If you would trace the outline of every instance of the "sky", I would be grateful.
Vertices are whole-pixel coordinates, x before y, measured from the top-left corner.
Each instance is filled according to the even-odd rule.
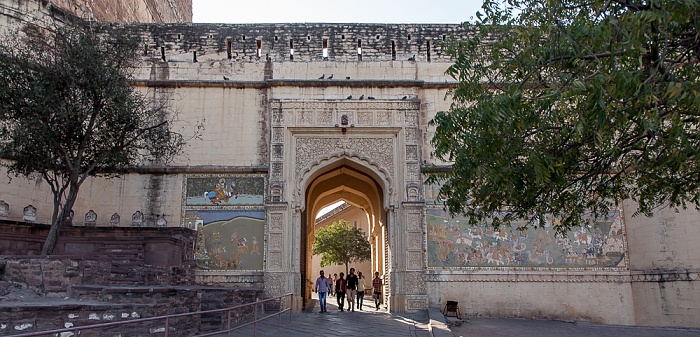
[[[459,23],[470,20],[482,4],[481,0],[364,0],[339,1],[335,0],[306,0],[302,1],[280,0],[193,0],[193,22],[198,23],[298,23],[303,22],[326,23]]]

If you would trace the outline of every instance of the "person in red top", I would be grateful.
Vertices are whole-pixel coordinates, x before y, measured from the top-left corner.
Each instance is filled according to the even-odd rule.
[[[338,306],[339,307],[341,312],[343,311],[346,288],[346,281],[344,278],[344,273],[341,272],[338,279],[336,280],[335,289]]]
[[[372,282],[373,290],[373,296],[375,300],[376,310],[379,310],[380,302],[381,302],[382,288],[383,283],[381,278],[379,276],[379,272],[375,272],[375,277]]]

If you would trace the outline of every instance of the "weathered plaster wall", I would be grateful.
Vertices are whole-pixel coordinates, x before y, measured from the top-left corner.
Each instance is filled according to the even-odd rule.
[[[590,277],[564,274],[560,277],[551,277],[552,272],[545,272],[540,275],[515,277],[505,272],[482,272],[477,276],[467,274],[459,276],[459,272],[453,271],[454,276],[429,277],[430,280],[443,278],[452,279],[451,281],[428,282],[428,290],[431,307],[444,307],[447,300],[458,301],[462,315],[484,317],[513,317],[533,319],[582,320],[596,323],[617,324],[636,324],[634,317],[634,302],[633,293],[629,283],[624,282],[624,278],[619,282],[612,282],[601,279],[591,282],[596,277]]]
[[[650,218],[640,216],[632,217],[637,208],[635,204],[629,202],[625,204],[628,225],[628,237],[632,278],[632,289],[635,301],[636,322],[641,325],[692,326],[696,327],[700,326],[698,319],[700,311],[700,247],[696,242],[700,234],[700,216],[696,210],[691,209],[678,212],[667,209],[660,209]]]
[[[82,17],[86,17],[101,22],[136,22],[145,23],[192,22],[192,0],[83,0],[52,0],[46,1],[53,5],[66,9],[75,14]]]

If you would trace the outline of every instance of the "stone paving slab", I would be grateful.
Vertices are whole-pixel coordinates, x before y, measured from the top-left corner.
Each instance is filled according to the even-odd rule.
[[[314,312],[308,313],[293,313],[291,323],[288,315],[283,315],[279,327],[277,318],[272,318],[258,325],[255,330],[250,326],[234,331],[233,335],[240,336],[283,336],[287,337],[306,336],[358,336],[431,337],[428,325],[428,312],[422,312],[398,315],[388,313],[383,309],[377,312],[373,306],[351,312],[338,310],[336,305],[328,302],[328,313],[319,313],[318,305],[314,308]]]
[[[450,327],[455,337],[468,336],[511,337],[552,337],[556,336],[579,337],[589,336],[604,337],[700,337],[700,329],[629,326],[594,324],[585,322],[573,322],[538,320],[486,318],[470,318],[468,322],[464,321],[463,325]]]

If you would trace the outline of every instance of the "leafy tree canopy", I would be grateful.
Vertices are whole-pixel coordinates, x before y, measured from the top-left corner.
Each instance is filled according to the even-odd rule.
[[[138,53],[139,40],[122,31],[114,30],[101,34],[91,27],[78,24],[48,29],[29,26],[14,34],[4,36],[0,42],[0,155],[9,174],[28,177],[40,176],[50,185],[53,195],[54,205],[51,230],[43,249],[43,255],[51,254],[61,225],[68,216],[77,196],[80,185],[90,176],[114,176],[132,166],[145,163],[162,163],[180,153],[185,141],[180,134],[172,130],[173,115],[168,108],[167,99],[161,100],[157,94],[148,99],[130,86],[131,72],[140,61]]]
[[[325,227],[318,229],[315,233],[315,241],[312,247],[312,254],[316,255],[321,253],[321,266],[334,265],[345,265],[347,275],[348,271],[348,263],[367,261],[371,258],[371,245],[368,240],[366,235],[359,229],[349,226],[346,220],[342,219]]]
[[[451,49],[457,61],[447,72],[459,82],[452,92],[453,103],[449,111],[438,113],[431,123],[437,130],[432,142],[435,156],[451,164],[451,169],[431,176],[428,181],[443,184],[441,192],[448,197],[446,207],[450,212],[469,215],[473,223],[486,221],[495,226],[520,218],[528,220],[528,225],[541,226],[548,213],[562,220],[554,226],[561,231],[596,217],[604,217],[612,206],[629,198],[639,204],[639,213],[649,216],[659,206],[682,208],[700,203],[700,80],[700,2],[696,0],[673,1],[661,0],[486,0],[473,22],[464,24],[470,35],[468,39],[454,42]]]

